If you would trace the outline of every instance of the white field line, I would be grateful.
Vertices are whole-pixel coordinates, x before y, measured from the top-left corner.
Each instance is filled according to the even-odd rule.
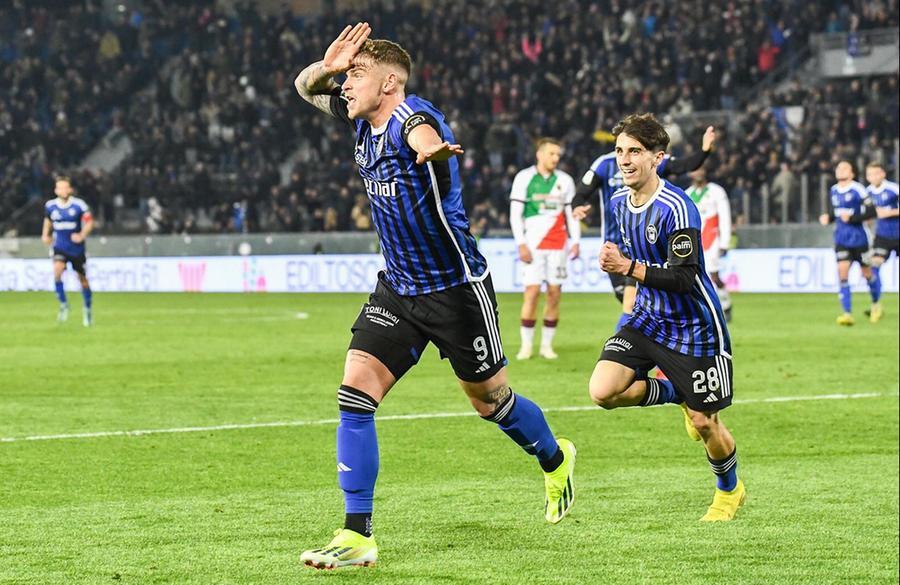
[[[0,437],[0,443],[94,438],[202,432],[248,429],[328,425],[340,423],[338,418],[329,419],[284,421],[217,425],[122,431],[112,431],[9,437]],[[858,399],[899,396],[895,393],[869,392],[871,393],[845,393],[817,395],[777,397],[757,399],[735,399],[732,404],[754,404],[830,400]],[[378,422],[446,418],[468,417],[477,415],[474,411],[458,412],[423,413],[400,415],[387,415],[377,417]],[[599,409],[592,405],[580,405],[545,408],[544,413],[589,411]]]

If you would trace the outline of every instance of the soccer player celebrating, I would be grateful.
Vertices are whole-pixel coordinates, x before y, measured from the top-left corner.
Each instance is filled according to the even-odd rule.
[[[613,194],[624,186],[622,174],[616,162],[615,152],[609,152],[595,159],[579,184],[572,206],[575,219],[580,221],[586,217],[591,207],[589,200],[594,193],[599,193],[601,239],[622,246],[614,208],[611,199]],[[704,132],[700,151],[682,158],[676,158],[666,154],[656,169],[660,177],[673,177],[700,168],[708,157],[714,145],[716,136],[714,127],[708,126]],[[618,330],[629,318],[634,305],[636,291],[634,279],[611,273],[609,276],[615,295],[624,308],[617,325]]]
[[[716,183],[707,181],[706,172],[702,167],[690,173],[692,185],[685,191],[697,207],[701,217],[701,238],[706,269],[715,286],[727,322],[731,320],[731,299],[724,283],[719,276],[720,258],[727,254],[730,244],[732,223],[729,199],[723,187]]]
[[[486,420],[494,423],[526,452],[536,458],[544,473],[546,495],[545,518],[553,524],[561,520],[572,506],[575,448],[569,440],[555,439],[539,407],[509,388],[499,332],[497,305],[486,261],[477,249],[462,203],[459,164],[455,156],[463,153],[442,113],[425,99],[404,92],[411,69],[409,54],[398,45],[386,40],[371,40],[368,22],[346,27],[327,49],[323,59],[305,68],[296,78],[295,87],[304,100],[350,127],[356,133],[355,158],[372,207],[372,214],[387,266],[351,329],[352,336],[337,397],[341,421],[337,430],[338,482],[344,493],[345,525],[327,546],[302,552],[301,561],[318,569],[373,564],[379,554],[372,530],[373,497],[379,463],[374,414],[390,389],[418,360],[428,343],[434,343],[449,361],[460,384],[477,412]],[[346,72],[346,80],[339,87],[332,78]]]
[[[561,154],[561,146],[555,139],[543,138],[537,142],[536,164],[519,172],[514,179],[510,195],[510,221],[523,269],[524,298],[521,313],[521,347],[516,359],[523,360],[531,358],[538,299],[542,283],[548,283],[541,336],[540,355],[548,359],[557,359],[552,343],[558,322],[562,284],[567,276],[567,239],[571,238],[570,254],[573,259],[579,256],[580,225],[572,216],[571,203],[575,193],[575,185],[571,176],[557,168]]]
[[[60,304],[57,318],[60,323],[68,319],[69,307],[62,279],[66,267],[69,263],[78,275],[81,283],[84,307],[83,312],[83,325],[88,328],[92,323],[92,293],[86,273],[85,241],[93,228],[92,216],[88,205],[81,199],[73,196],[74,191],[70,179],[65,176],[57,176],[54,192],[57,197],[46,202],[42,233],[42,239],[45,244],[52,245],[52,253],[55,287],[55,291]]]
[[[700,241],[701,219],[696,207],[682,190],[658,176],[657,170],[670,138],[660,123],[651,115],[629,115],[616,126],[616,159],[626,187],[612,196],[623,248],[612,242],[604,242],[600,257],[601,268],[606,272],[631,277],[640,283],[633,312],[622,328],[607,341],[590,380],[589,391],[594,402],[605,409],[683,402],[693,426],[702,438],[717,484],[712,504],[701,521],[731,520],[746,497],[744,485],[738,478],[735,441],[720,418],[718,412],[732,403],[732,364],[730,339],[715,289],[706,272]],[[665,371],[669,380],[648,379],[647,374],[656,365]]]
[[[873,305],[870,314],[881,314],[880,302],[881,284],[878,273],[872,271],[867,258],[869,242],[864,222],[876,216],[876,211],[864,187],[854,180],[855,172],[853,164],[846,160],[842,160],[835,166],[835,177],[838,182],[830,188],[829,212],[820,216],[820,222],[823,226],[835,222],[834,239],[840,289],[839,295],[843,313],[836,318],[839,325],[850,326],[856,323],[851,312],[851,294],[849,282],[849,272],[853,262],[859,263],[869,286]]]
[[[866,167],[867,193],[875,205],[877,218],[876,231],[871,261],[873,273],[880,279],[879,271],[881,266],[891,255],[900,256],[900,209],[898,209],[898,184],[887,180],[884,166],[879,162],[871,162]],[[870,322],[875,323],[881,319],[883,312],[880,302],[875,302],[869,312]]]

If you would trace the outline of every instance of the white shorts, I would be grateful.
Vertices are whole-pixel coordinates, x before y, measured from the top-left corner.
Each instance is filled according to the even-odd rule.
[[[718,247],[714,247],[709,250],[704,250],[705,266],[707,273],[712,273],[720,271],[720,251]]]
[[[560,285],[567,279],[567,253],[565,249],[559,250],[545,250],[540,249],[532,251],[533,261],[528,264],[520,262],[522,273],[522,281],[525,286],[541,285],[544,281],[551,285]]]

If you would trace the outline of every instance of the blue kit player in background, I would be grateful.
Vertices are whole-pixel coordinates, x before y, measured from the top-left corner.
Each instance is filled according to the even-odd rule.
[[[732,360],[729,334],[715,288],[706,272],[700,235],[701,219],[698,209],[681,189],[658,176],[657,170],[669,141],[667,132],[651,114],[628,116],[615,127],[617,164],[621,170],[625,187],[612,196],[622,247],[606,241],[599,257],[602,270],[636,279],[639,284],[633,313],[613,337],[608,339],[590,379],[589,390],[593,402],[606,409],[682,402],[695,430],[704,443],[708,460],[717,479],[714,499],[702,521],[731,521],[747,495],[742,481],[738,479],[735,441],[718,414],[732,403]],[[654,366],[666,371],[668,381],[646,377]]]
[[[850,161],[842,160],[835,166],[835,177],[837,181],[830,189],[829,204],[829,212],[820,216],[820,223],[825,226],[835,222],[834,239],[839,281],[840,285],[839,296],[843,312],[836,320],[839,325],[850,326],[855,323],[852,313],[852,299],[849,281],[849,272],[853,262],[859,263],[870,290],[873,305],[870,313],[880,313],[881,282],[878,273],[873,271],[869,263],[869,235],[863,222],[876,217],[876,210],[865,188],[855,180],[855,169]]]
[[[892,253],[896,259],[900,254],[900,209],[898,209],[898,183],[886,180],[886,172],[884,166],[879,162],[870,162],[866,168],[867,192],[876,210],[877,221],[871,260],[873,273],[880,279],[879,269]],[[878,322],[884,313],[880,303],[874,303],[869,312],[869,318],[872,323]]]
[[[85,240],[94,228],[89,206],[81,199],[73,196],[74,191],[70,179],[64,176],[56,177],[54,193],[58,196],[45,204],[45,215],[43,223],[42,239],[45,244],[52,245],[52,252],[55,288],[59,303],[58,322],[65,322],[68,317],[69,307],[62,279],[67,264],[71,264],[80,279],[84,304],[83,315],[83,324],[87,327],[92,324],[92,294],[86,272]]]
[[[412,67],[407,52],[394,42],[368,39],[371,29],[366,22],[347,27],[328,48],[322,60],[307,67],[296,77],[295,86],[302,99],[348,126],[356,135],[354,157],[365,185],[386,264],[375,289],[355,321],[337,399],[340,415],[337,437],[338,482],[345,496],[345,525],[327,546],[302,552],[301,561],[315,569],[374,564],[378,554],[371,523],[379,457],[374,415],[389,390],[417,361],[430,341],[448,360],[475,410],[486,420],[492,422],[538,462],[545,475],[545,520],[556,524],[568,513],[574,497],[573,474],[576,453],[571,441],[555,438],[538,406],[509,388],[498,325],[497,305],[486,261],[477,249],[462,203],[459,164],[455,156],[463,153],[442,113],[426,100],[404,92]],[[332,77],[346,73],[346,79],[339,87]]]
[[[611,200],[613,194],[624,186],[622,174],[616,163],[615,152],[609,152],[595,159],[582,178],[572,204],[574,219],[581,220],[586,217],[591,207],[590,201],[594,194],[598,193],[601,233],[601,239],[622,246],[615,212]],[[673,177],[696,170],[702,166],[711,152],[716,138],[714,126],[708,126],[704,132],[700,151],[678,159],[666,154],[658,166],[657,173],[664,178]],[[623,312],[617,325],[617,330],[628,319],[633,309],[636,291],[634,279],[611,273],[609,277],[616,297],[622,305]]]

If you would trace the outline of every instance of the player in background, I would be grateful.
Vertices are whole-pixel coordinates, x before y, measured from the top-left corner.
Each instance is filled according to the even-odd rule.
[[[615,211],[611,201],[612,194],[624,186],[622,174],[616,163],[615,152],[610,152],[595,159],[579,184],[573,204],[573,214],[576,220],[581,221],[586,217],[591,207],[590,198],[599,191],[601,238],[621,246]],[[658,166],[657,171],[660,176],[665,178],[677,176],[700,168],[707,159],[713,148],[716,138],[714,126],[708,126],[704,132],[700,151],[682,158],[677,158],[666,154]],[[633,308],[636,291],[634,280],[617,274],[609,274],[614,293],[624,309],[617,324],[617,330],[629,317]]]
[[[525,287],[523,302],[520,314],[521,322],[520,330],[521,346],[516,359],[525,360],[531,358],[538,303],[542,283],[547,282],[547,288],[539,354],[546,359],[557,359],[552,344],[559,318],[562,285],[567,277],[567,240],[572,239],[568,254],[574,259],[579,256],[580,224],[573,219],[571,205],[575,192],[575,185],[571,176],[557,168],[562,151],[560,143],[553,138],[542,138],[537,142],[536,164],[520,171],[513,181],[510,196],[510,222],[522,265],[523,283]]]
[[[317,569],[375,563],[379,552],[372,531],[373,496],[380,462],[374,414],[390,389],[418,360],[428,343],[434,343],[449,362],[475,410],[486,420],[495,424],[528,454],[535,457],[544,473],[546,501],[544,519],[556,524],[569,512],[573,499],[574,444],[554,437],[539,406],[510,390],[498,326],[497,304],[485,259],[477,249],[462,202],[462,185],[456,156],[463,153],[442,113],[426,100],[404,92],[412,68],[408,53],[392,41],[368,39],[371,30],[367,22],[346,27],[326,50],[323,60],[309,65],[297,77],[294,85],[302,98],[326,114],[338,119],[356,133],[355,160],[367,192],[387,268],[351,328],[352,336],[337,397],[341,420],[337,429],[337,480],[344,494],[345,524],[327,546],[302,552],[300,561]],[[347,77],[339,87],[333,77],[345,73]]]
[[[622,328],[607,341],[591,377],[589,389],[593,402],[606,409],[683,402],[702,441],[717,482],[713,501],[702,521],[730,521],[747,495],[742,481],[738,480],[735,441],[718,414],[732,402],[732,360],[729,334],[714,286],[706,273],[700,239],[701,218],[696,207],[681,189],[663,179],[656,173],[669,141],[668,134],[652,115],[629,115],[615,127],[616,157],[626,187],[612,196],[623,247],[607,240],[599,256],[602,270],[630,277],[640,283],[633,312]],[[657,365],[667,373],[668,380],[648,378],[646,373]]]
[[[55,291],[60,304],[57,318],[60,323],[68,319],[69,308],[62,278],[66,265],[70,264],[78,275],[82,288],[83,304],[83,325],[88,328],[92,323],[92,293],[86,273],[85,241],[93,229],[92,215],[88,205],[81,199],[73,196],[74,192],[70,178],[65,176],[58,176],[55,180],[54,192],[57,197],[46,202],[44,209],[45,216],[43,221],[42,240],[46,245],[52,245],[52,251]]]
[[[873,273],[880,279],[880,268],[892,253],[896,256],[900,256],[900,209],[898,209],[898,184],[887,180],[884,166],[879,162],[870,162],[866,168],[867,192],[876,209],[877,223],[871,261]],[[872,323],[876,323],[881,319],[883,312],[880,302],[875,302],[869,312],[869,318]]]
[[[729,249],[732,230],[731,212],[728,196],[723,187],[707,180],[706,172],[702,167],[689,173],[693,184],[685,191],[697,207],[701,218],[701,237],[706,269],[715,286],[727,322],[731,320],[731,302],[730,295],[719,275],[720,258],[725,256]]]
[[[851,162],[842,159],[835,167],[835,177],[837,181],[830,189],[829,204],[829,212],[820,216],[820,223],[825,226],[835,222],[834,238],[840,287],[839,296],[843,312],[836,320],[839,325],[850,326],[855,323],[852,313],[852,297],[849,282],[849,272],[853,262],[859,263],[869,286],[872,302],[872,313],[881,313],[880,304],[881,284],[878,273],[872,271],[868,259],[869,241],[864,222],[876,216],[876,210],[864,187],[855,180],[855,171]]]

